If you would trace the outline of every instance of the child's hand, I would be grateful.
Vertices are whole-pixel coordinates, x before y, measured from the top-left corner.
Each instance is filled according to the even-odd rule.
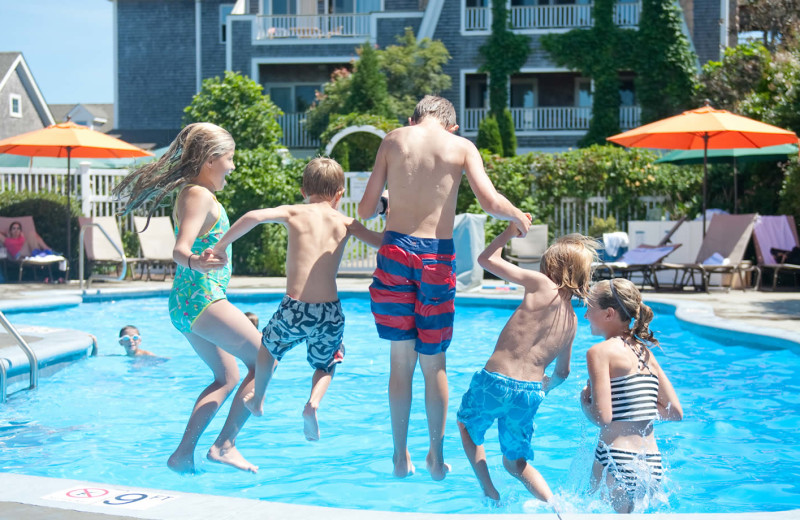
[[[215,253],[213,249],[207,248],[200,254],[198,259],[192,262],[192,268],[197,271],[205,273],[223,268],[227,265],[227,257],[224,255],[221,257]]]
[[[582,402],[591,403],[591,383],[589,379],[587,379],[587,383],[585,387],[583,389],[580,397]]]

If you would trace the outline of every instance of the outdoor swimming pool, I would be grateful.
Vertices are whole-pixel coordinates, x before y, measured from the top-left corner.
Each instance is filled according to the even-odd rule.
[[[303,438],[301,412],[309,391],[311,371],[301,350],[287,354],[268,390],[265,417],[250,419],[238,439],[237,446],[260,470],[255,476],[205,461],[204,455],[222,425],[227,404],[200,441],[195,457],[203,473],[188,478],[168,471],[164,462],[177,444],[196,395],[208,382],[210,373],[167,319],[166,298],[125,299],[73,306],[47,312],[15,313],[9,317],[14,324],[66,327],[92,332],[99,338],[100,357],[83,360],[41,381],[38,391],[13,393],[0,414],[0,471],[300,504],[366,509],[439,513],[546,512],[502,467],[496,428],[487,433],[486,447],[491,469],[505,504],[499,511],[482,503],[479,487],[461,448],[454,415],[473,372],[482,367],[516,302],[458,303],[454,338],[447,360],[451,394],[444,453],[454,469],[444,482],[432,482],[424,468],[427,440],[421,374],[417,373],[408,444],[418,473],[405,481],[391,478],[391,438],[387,397],[388,344],[377,339],[366,295],[348,295],[342,299],[347,319],[346,337],[347,355],[320,409],[321,442],[309,443]],[[664,351],[655,351],[680,395],[685,414],[683,423],[659,423],[656,432],[667,470],[662,503],[652,505],[647,511],[682,513],[776,511],[800,508],[800,360],[792,351],[717,344],[684,332],[667,306],[655,306],[657,317],[653,325]],[[595,341],[582,318],[575,346],[570,379],[550,394],[537,413],[534,463],[565,503],[565,512],[611,512],[606,504],[585,495],[597,431],[581,414],[578,397],[586,380],[585,351]],[[127,323],[139,326],[144,339],[141,347],[170,359],[163,361],[126,358],[117,342],[118,329]],[[230,299],[243,310],[256,312],[264,325],[274,310],[281,295],[241,295]]]

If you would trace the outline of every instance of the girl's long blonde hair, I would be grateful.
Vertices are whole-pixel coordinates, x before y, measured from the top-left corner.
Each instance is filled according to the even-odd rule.
[[[630,329],[634,337],[642,342],[658,346],[659,342],[648,327],[654,316],[652,309],[647,305],[643,303],[641,294],[634,283],[626,279],[616,278],[614,279],[600,281],[593,286],[588,299],[589,306],[601,309],[613,308],[621,318],[623,322],[630,323],[630,319],[635,321]]]
[[[209,159],[221,156],[234,150],[235,146],[234,140],[226,130],[214,124],[201,122],[188,125],[180,132],[164,155],[157,160],[133,170],[113,189],[113,194],[116,198],[127,201],[119,214],[126,215],[152,201],[148,210],[148,221],[162,200],[183,184],[190,182],[198,176],[202,167]]]
[[[596,259],[597,241],[589,237],[574,233],[559,238],[543,254],[540,264],[540,271],[554,282],[561,289],[567,289],[570,294],[582,299],[587,297],[592,276],[592,264]]]

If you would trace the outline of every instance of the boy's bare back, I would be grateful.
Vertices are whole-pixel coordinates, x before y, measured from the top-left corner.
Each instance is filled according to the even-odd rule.
[[[309,303],[319,303],[337,300],[336,276],[341,258],[348,238],[348,227],[352,225],[353,219],[344,215],[326,203],[286,205],[287,216],[286,223],[289,235],[286,266],[287,292],[292,298]]]

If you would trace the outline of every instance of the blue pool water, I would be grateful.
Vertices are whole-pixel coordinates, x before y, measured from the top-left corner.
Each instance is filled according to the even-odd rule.
[[[482,503],[478,484],[461,449],[454,413],[474,371],[483,366],[515,302],[458,303],[454,340],[447,357],[450,392],[445,454],[454,469],[444,482],[432,482],[424,468],[427,440],[421,373],[417,374],[409,437],[417,474],[405,481],[391,478],[391,437],[387,401],[388,345],[377,337],[365,295],[344,297],[347,354],[320,409],[321,442],[309,443],[303,438],[301,412],[309,391],[311,374],[302,347],[286,355],[268,391],[265,417],[250,419],[238,439],[238,447],[260,470],[255,476],[207,462],[203,456],[221,427],[228,403],[200,441],[196,457],[201,474],[189,477],[176,475],[166,468],[165,461],[178,442],[196,395],[209,382],[210,372],[168,321],[166,298],[129,299],[84,304],[52,311],[12,314],[12,323],[75,328],[98,336],[101,356],[78,362],[40,382],[38,391],[13,393],[0,413],[0,471],[311,505],[430,513],[547,512],[503,469],[495,428],[487,434],[486,447],[492,472],[505,504],[497,510]],[[682,423],[658,423],[656,432],[667,470],[663,496],[646,511],[686,513],[788,510],[800,507],[800,359],[790,351],[713,343],[683,331],[667,307],[659,308],[653,327],[664,348],[655,352],[677,390],[686,415]],[[609,506],[585,493],[597,431],[581,414],[578,397],[586,380],[585,351],[596,341],[581,318],[569,380],[549,395],[537,413],[534,463],[564,504],[565,512],[610,512]],[[117,342],[118,329],[127,323],[139,326],[144,339],[142,347],[168,359],[164,361],[126,358]],[[243,310],[255,311],[264,325],[278,303],[278,295],[232,297],[232,301]]]

